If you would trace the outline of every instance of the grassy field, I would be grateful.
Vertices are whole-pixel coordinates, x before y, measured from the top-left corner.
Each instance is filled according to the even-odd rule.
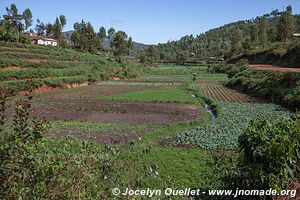
[[[106,97],[105,99],[109,100],[126,101],[142,101],[146,102],[150,101],[155,102],[168,102],[187,103],[191,103],[195,102],[195,101],[189,93],[183,90],[176,89],[170,90],[172,89],[168,90],[147,90],[143,91],[131,92],[123,94],[115,95]]]

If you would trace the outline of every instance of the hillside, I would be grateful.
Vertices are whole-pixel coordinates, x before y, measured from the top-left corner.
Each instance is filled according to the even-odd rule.
[[[280,48],[276,49],[280,51],[287,41],[294,43],[300,39],[291,37],[293,33],[300,31],[300,14],[292,14],[292,7],[287,7],[286,11],[281,11],[275,10],[268,14],[247,20],[244,20],[231,23],[225,25],[200,34],[196,36],[190,35],[185,36],[177,41],[171,41],[157,46],[159,60],[163,62],[181,62],[207,60],[219,58],[223,58],[227,59],[237,55],[250,53],[248,51],[262,52],[268,49],[273,48],[274,44],[279,44],[276,46]]]
[[[295,40],[289,44],[284,44],[280,43],[266,50],[256,51],[250,51],[246,53],[236,56],[228,60],[228,63],[247,62],[251,64],[267,64],[277,66],[296,68],[300,68],[300,57],[297,55],[300,55],[300,39],[298,39],[299,41]]]
[[[133,46],[132,53],[135,54],[140,51],[147,49],[149,46],[150,45],[146,45],[141,43],[135,42],[133,42]],[[72,34],[74,31],[70,30],[72,31],[69,31],[63,32],[63,34],[65,38],[69,42],[71,42],[70,38]],[[111,41],[109,37],[105,37],[103,41],[103,45],[106,47],[109,47],[110,45],[110,41]]]
[[[135,77],[142,72],[142,68],[139,67],[138,64],[131,61],[126,61],[121,64],[117,62],[112,58],[100,55],[95,55],[88,53],[81,53],[71,49],[66,49],[62,50],[56,47],[42,46],[34,46],[26,44],[6,43],[1,41],[0,54],[0,88],[7,88],[12,92],[17,92],[27,90],[25,83],[29,80],[33,80],[33,87],[38,88],[42,86],[47,87],[72,87],[72,84],[89,83],[94,82],[97,80],[108,80],[114,77],[125,78]]]

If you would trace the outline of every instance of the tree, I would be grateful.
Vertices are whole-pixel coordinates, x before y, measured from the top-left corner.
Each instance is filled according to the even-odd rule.
[[[152,45],[148,48],[147,52],[148,50],[148,56],[150,60],[150,63],[153,64],[154,64],[158,56],[158,49],[153,45]]]
[[[133,48],[134,46],[133,42],[132,37],[129,37],[127,44],[128,48],[128,54],[130,54],[130,52]]]
[[[83,51],[95,52],[100,49],[102,48],[99,37],[97,35],[94,30],[93,26],[89,23],[87,23],[83,21],[79,22],[81,23],[78,22],[74,24],[74,31],[71,36],[71,41],[72,41],[74,46],[81,49]]]
[[[138,57],[138,58],[141,63],[145,63],[147,58],[145,53],[144,52],[140,52],[142,53],[139,53],[137,57]]]
[[[128,50],[129,48],[127,40],[127,36],[128,37],[126,33],[122,31],[117,31],[113,36],[111,42],[111,47],[115,56],[118,58],[119,62],[123,61],[122,60],[121,57],[123,56],[121,55],[127,54],[129,50]]]
[[[55,38],[59,40],[62,39],[62,31],[65,26],[67,21],[64,15],[60,15],[60,16],[56,18],[55,23],[51,26],[50,24],[49,26],[50,30],[54,31],[53,32],[54,39]]]
[[[286,11],[292,14],[293,10],[292,6],[290,4],[288,7],[287,5]]]
[[[268,20],[264,17],[259,19],[259,38],[260,46],[261,44],[264,49],[265,49],[267,45],[268,41],[268,37],[267,32],[269,25],[269,24]]]
[[[287,11],[283,13],[279,20],[278,26],[279,38],[283,41],[287,41],[287,39],[291,37],[294,31],[295,27],[294,18],[291,13],[290,11]]]
[[[45,24],[38,19],[37,18],[37,22],[36,25],[35,30],[39,36],[45,36],[47,27],[46,26]]]
[[[23,30],[24,28],[22,23],[23,17],[22,15],[18,14],[18,10],[15,4],[11,4],[10,8],[8,7],[6,7],[7,14],[5,15],[3,15],[3,26],[6,30],[7,32],[11,32],[12,36],[13,34],[13,38],[17,43],[19,42],[20,34]]]
[[[29,30],[28,29],[32,24],[32,20],[33,22],[32,18],[32,14],[30,9],[28,8],[23,12],[23,16],[25,23],[25,30]]]
[[[250,32],[251,38],[252,43],[255,45],[258,43],[259,39],[259,31],[257,23],[253,23],[250,28]]]
[[[183,66],[188,59],[188,56],[186,52],[181,52],[177,54],[176,59],[177,64],[182,64]]]
[[[231,42],[232,40],[232,47],[231,51],[234,55],[235,54],[239,53],[242,49],[242,48],[243,32],[239,29],[237,29],[233,32]]]
[[[103,40],[106,36],[106,30],[103,26],[101,27],[100,27],[98,35],[99,39],[100,37],[101,42],[103,42]]]
[[[112,37],[115,33],[115,30],[112,26],[107,32],[110,39],[112,39]]]
[[[61,26],[62,31],[65,26],[67,22],[67,20],[65,16],[64,15],[60,15],[59,17],[59,21]]]
[[[278,32],[277,27],[273,26],[272,25],[268,31],[268,33],[269,41],[273,42],[277,41],[278,37]]]

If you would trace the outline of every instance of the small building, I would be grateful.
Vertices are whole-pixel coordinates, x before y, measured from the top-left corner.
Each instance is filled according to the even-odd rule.
[[[37,44],[40,45],[44,45],[48,46],[46,45],[56,46],[58,45],[58,41],[54,39],[50,38],[46,38],[42,37],[43,38],[38,38],[37,40]]]
[[[54,39],[45,37],[41,37],[36,34],[32,33],[26,33],[26,35],[28,35],[31,39],[32,37],[31,44],[34,45],[44,45],[49,46],[47,45],[54,46],[58,46],[58,41]]]
[[[292,35],[295,37],[300,37],[300,33],[296,33]]]

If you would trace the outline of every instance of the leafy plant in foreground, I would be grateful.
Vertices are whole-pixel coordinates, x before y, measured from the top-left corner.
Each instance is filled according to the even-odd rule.
[[[270,188],[280,190],[285,189],[289,183],[297,180],[300,176],[300,117],[299,113],[289,118],[286,118],[280,122],[276,122],[267,120],[259,121],[252,121],[250,126],[245,133],[241,135],[239,139],[240,157],[236,167],[226,172],[225,181],[225,186],[228,188],[253,189],[253,188],[266,190]]]

